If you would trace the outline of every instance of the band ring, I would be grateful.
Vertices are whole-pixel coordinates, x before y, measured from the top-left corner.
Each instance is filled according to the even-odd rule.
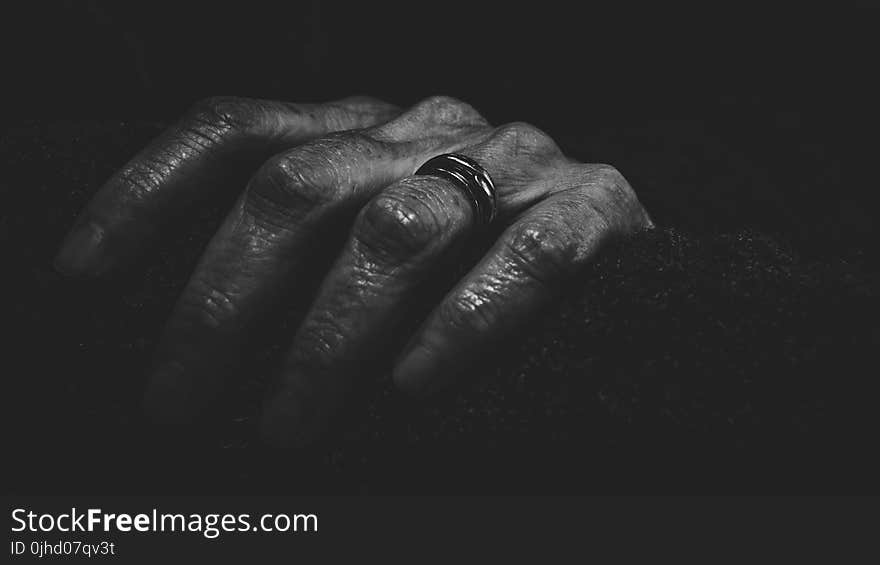
[[[434,176],[449,180],[463,189],[470,199],[476,215],[484,227],[490,225],[495,218],[497,205],[495,185],[487,171],[478,163],[469,157],[456,153],[450,153],[437,156],[424,163],[414,174]]]

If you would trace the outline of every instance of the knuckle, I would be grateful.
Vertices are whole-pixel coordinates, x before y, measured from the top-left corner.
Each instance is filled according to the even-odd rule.
[[[298,333],[295,340],[295,346],[292,352],[290,361],[300,367],[305,367],[315,371],[332,364],[332,359],[345,340],[346,328],[338,321],[337,317],[329,315],[320,315],[307,323]]]
[[[192,122],[216,129],[228,129],[241,128],[251,122],[253,114],[253,103],[249,99],[227,96],[215,96],[202,99],[193,104],[187,115]]]
[[[474,334],[485,333],[491,331],[493,322],[497,317],[489,298],[477,290],[469,288],[457,293],[441,305],[438,313],[444,325],[458,331]]]
[[[587,176],[590,180],[589,184],[597,187],[601,190],[605,200],[610,207],[607,213],[602,214],[610,221],[607,216],[612,213],[634,223],[634,227],[644,225],[650,225],[650,219],[641,204],[635,191],[621,172],[612,165],[604,164],[587,164],[588,170]]]
[[[220,285],[213,284],[204,278],[195,278],[181,297],[180,310],[184,318],[199,327],[208,327],[214,329],[220,329],[238,316],[239,309],[234,294],[222,289]]]
[[[628,182],[621,172],[615,166],[608,164],[600,163],[591,165],[592,174],[598,179],[599,183],[610,188],[631,190]]]
[[[254,115],[253,103],[246,99],[231,97],[211,97],[199,101],[194,104],[176,129],[172,130],[173,145],[183,158],[190,151],[210,150],[229,138],[238,136],[248,131]]]
[[[431,96],[417,103],[412,109],[412,113],[433,122],[448,124],[466,124],[477,123],[484,124],[485,120],[476,109],[469,104],[455,98],[444,96]]]
[[[157,155],[143,155],[130,162],[116,173],[113,184],[123,189],[127,196],[135,200],[146,198],[158,189],[173,169],[173,158],[166,159]]]
[[[525,122],[513,122],[497,128],[493,136],[494,140],[508,151],[514,154],[526,154],[530,155],[554,153],[558,151],[557,145],[549,135],[535,126]]]
[[[400,194],[389,190],[372,199],[364,208],[359,216],[356,231],[358,239],[369,247],[383,252],[406,257],[415,255],[431,246],[445,231],[450,221],[445,212],[412,194]]]
[[[446,135],[464,129],[485,128],[488,124],[478,111],[468,104],[459,100],[445,96],[432,96],[417,103],[404,112],[385,123],[370,130],[370,134],[380,139],[387,139],[398,141],[442,133]]]
[[[314,147],[303,146],[287,153],[273,157],[258,169],[248,186],[246,202],[250,206],[268,206],[270,209],[284,213],[291,212],[296,214],[305,213],[334,204],[343,198],[341,171],[344,165],[339,162],[341,151],[326,152]]]
[[[618,169],[611,165],[605,164],[595,164],[590,166],[590,173],[595,183],[612,195],[625,201],[630,200],[635,198],[635,193],[628,181]]]
[[[545,223],[525,223],[516,228],[507,244],[507,249],[516,269],[524,273],[529,277],[542,283],[547,283],[558,278],[570,270],[574,263],[577,251],[574,237],[565,237],[558,226],[550,226]]]
[[[117,173],[116,180],[137,198],[156,190],[176,170],[189,159],[198,155],[217,157],[215,150],[226,141],[246,132],[253,113],[253,102],[246,99],[227,97],[215,97],[201,100],[193,105],[182,120],[168,130]]]

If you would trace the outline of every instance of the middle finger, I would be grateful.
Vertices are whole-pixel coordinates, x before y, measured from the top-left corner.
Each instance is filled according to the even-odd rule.
[[[176,305],[159,344],[145,399],[147,412],[155,423],[168,427],[188,426],[199,422],[218,396],[229,376],[236,374],[253,335],[273,319],[284,297],[297,298],[321,261],[314,254],[316,238],[325,238],[347,221],[370,196],[394,181],[412,173],[417,166],[436,153],[453,151],[485,133],[486,123],[470,106],[450,99],[432,97],[383,125],[364,130],[346,132],[314,141],[274,157],[259,170],[216,235],[212,239]]]

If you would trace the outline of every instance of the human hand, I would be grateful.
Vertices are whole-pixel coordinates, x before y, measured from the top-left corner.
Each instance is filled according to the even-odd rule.
[[[206,99],[122,168],[95,195],[65,240],[55,265],[70,276],[93,278],[115,274],[199,203],[219,192],[244,188],[235,206],[209,244],[177,304],[158,347],[146,398],[147,412],[156,423],[174,429],[203,422],[222,391],[241,375],[240,364],[253,340],[292,301],[308,306],[286,355],[276,388],[266,401],[262,425],[264,437],[275,445],[305,445],[326,430],[367,366],[390,366],[396,386],[415,395],[428,394],[465,378],[472,363],[487,355],[499,355],[506,338],[533,318],[609,239],[650,227],[652,222],[624,177],[609,165],[577,163],[566,157],[545,133],[523,122],[492,128],[471,106],[451,98],[432,97],[404,111],[374,99],[352,98],[328,104],[305,105],[231,98]],[[490,173],[497,191],[497,216],[489,230],[484,229],[465,190],[446,178],[413,174],[430,158],[453,151],[473,159]],[[442,294],[425,291],[470,250],[488,246],[488,250]],[[315,256],[337,240],[333,257]],[[435,301],[426,317],[421,307],[427,299]],[[315,293],[309,282],[322,280]]]

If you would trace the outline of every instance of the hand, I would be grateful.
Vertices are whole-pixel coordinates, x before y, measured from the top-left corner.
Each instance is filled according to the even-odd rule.
[[[353,98],[327,104],[307,105],[229,98],[206,100],[128,163],[101,188],[78,219],[55,261],[58,269],[72,276],[103,277],[117,272],[199,202],[225,190],[245,189],[209,244],[177,304],[158,347],[146,398],[147,412],[155,422],[176,429],[202,422],[229,381],[241,375],[240,362],[257,334],[277,317],[282,305],[297,302],[307,307],[284,362],[276,391],[266,401],[262,425],[265,439],[276,445],[303,445],[327,429],[367,365],[392,367],[395,385],[411,394],[428,394],[465,377],[471,364],[482,357],[503,355],[503,341],[542,309],[566,280],[576,275],[608,239],[650,227],[652,222],[624,177],[609,165],[577,163],[566,157],[544,132],[521,122],[493,128],[471,106],[450,98],[432,97],[404,111],[370,98]],[[446,179],[412,174],[432,156],[456,151],[477,160],[491,175],[497,188],[496,232],[481,230],[465,191]],[[431,295],[432,283],[471,250],[485,248],[489,249],[443,293]],[[427,293],[436,301],[429,312],[419,312]],[[315,292],[309,290],[312,279],[322,281]]]

